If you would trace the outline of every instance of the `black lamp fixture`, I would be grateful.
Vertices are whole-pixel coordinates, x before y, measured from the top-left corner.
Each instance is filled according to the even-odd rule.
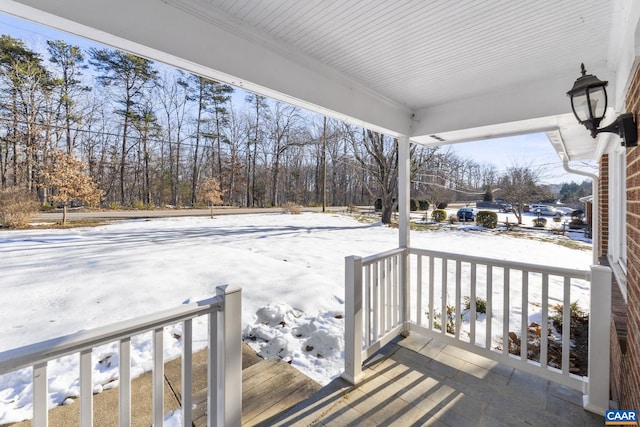
[[[581,70],[582,76],[577,79],[572,88],[567,94],[570,98],[573,112],[578,121],[586,127],[594,139],[599,133],[606,132],[617,133],[622,139],[622,145],[626,147],[632,147],[637,146],[637,125],[633,113],[624,113],[617,117],[613,123],[600,129],[598,127],[606,112],[608,99],[605,87],[606,87],[609,81],[603,81],[591,74],[586,74],[585,64],[581,64]]]

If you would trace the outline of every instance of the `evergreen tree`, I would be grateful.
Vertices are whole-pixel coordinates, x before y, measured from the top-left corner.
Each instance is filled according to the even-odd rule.
[[[102,86],[114,88],[113,94],[115,103],[119,106],[114,112],[123,118],[122,137],[119,171],[120,175],[120,198],[122,205],[126,203],[125,179],[126,175],[127,155],[130,149],[128,139],[131,125],[133,121],[139,119],[136,115],[140,108],[136,108],[144,98],[145,93],[157,83],[157,72],[153,67],[153,63],[146,59],[131,54],[116,50],[91,48],[89,52],[91,59],[90,63],[102,74],[95,78]]]
[[[64,125],[66,147],[67,153],[71,153],[74,145],[72,135],[72,127],[76,127],[82,121],[82,115],[77,109],[78,99],[82,92],[87,92],[92,89],[87,86],[83,86],[80,79],[82,75],[81,70],[89,68],[84,62],[84,55],[79,47],[67,44],[65,41],[61,40],[52,41],[48,40],[47,43],[50,56],[49,61],[58,68],[58,76],[53,79],[53,83],[59,94],[57,110],[62,110],[58,113]]]

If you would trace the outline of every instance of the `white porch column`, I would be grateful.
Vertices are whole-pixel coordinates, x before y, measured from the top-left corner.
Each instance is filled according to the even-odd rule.
[[[401,290],[400,294],[401,314],[404,323],[403,330],[403,335],[408,335],[409,331],[409,314],[410,310],[409,291],[409,255],[408,250],[410,246],[410,175],[411,171],[410,158],[410,139],[405,136],[398,138],[398,196],[399,218],[399,247],[407,249],[400,259],[399,276]]]
[[[584,409],[603,415],[609,407],[610,343],[611,311],[611,296],[612,274],[610,267],[594,265],[591,268],[591,299],[589,317],[589,331],[588,384],[587,393],[584,397],[583,402]]]
[[[409,226],[410,212],[410,140],[407,136],[398,138],[399,149],[398,150],[398,198],[399,220],[399,247],[404,248],[408,248],[410,244],[409,240],[410,238]]]
[[[341,377],[350,383],[355,385],[363,378],[362,367],[363,327],[363,300],[362,267],[362,258],[357,256],[349,256],[345,258],[345,304],[345,370]]]

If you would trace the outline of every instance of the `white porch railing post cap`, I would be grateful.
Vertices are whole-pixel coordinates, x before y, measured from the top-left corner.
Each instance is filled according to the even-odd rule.
[[[224,285],[220,285],[216,286],[216,296],[222,296],[231,294],[239,292],[241,292],[242,288],[233,286],[226,284]]]

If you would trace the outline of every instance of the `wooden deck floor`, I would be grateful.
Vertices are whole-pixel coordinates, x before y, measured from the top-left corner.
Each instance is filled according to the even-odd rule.
[[[367,363],[365,380],[355,388],[339,378],[286,411],[263,418],[257,425],[266,426],[315,425],[338,426],[378,426],[382,425],[459,427],[470,426],[599,426],[604,425],[604,418],[581,409],[582,395],[572,390],[457,348],[416,336],[412,336],[387,346]]]

